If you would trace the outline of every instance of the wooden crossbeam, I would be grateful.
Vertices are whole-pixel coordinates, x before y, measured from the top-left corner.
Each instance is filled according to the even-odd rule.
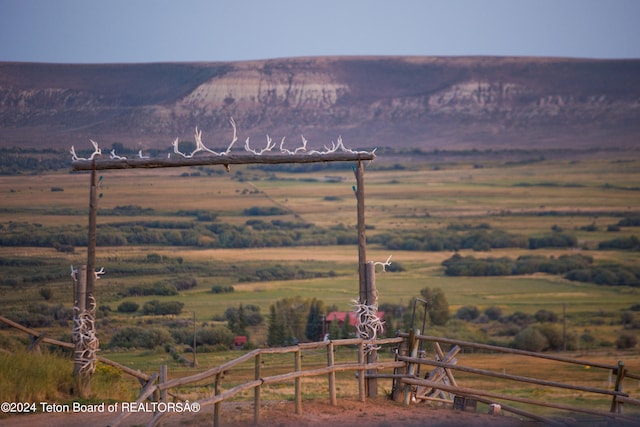
[[[300,154],[295,155],[280,153],[274,153],[259,155],[247,152],[231,153],[227,155],[205,155],[188,158],[179,157],[175,155],[167,158],[145,158],[117,159],[97,158],[93,160],[77,160],[72,162],[72,171],[79,171],[99,170],[118,169],[153,168],[218,165],[228,166],[234,164],[271,164],[304,163],[339,162],[352,161],[371,161],[377,156],[372,152],[346,152]]]
[[[441,367],[437,367],[424,377],[432,383],[457,386],[457,384],[450,369]],[[450,394],[448,399],[444,396],[444,392],[442,390],[435,387],[426,387],[418,386],[416,393],[416,399],[443,401],[451,403],[453,399]],[[460,352],[461,348],[456,345],[451,348],[449,352],[445,355],[440,346],[436,341],[435,345],[436,353],[436,360],[448,364],[456,364],[457,360],[456,355]]]

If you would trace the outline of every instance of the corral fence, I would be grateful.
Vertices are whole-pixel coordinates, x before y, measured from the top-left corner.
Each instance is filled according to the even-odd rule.
[[[483,402],[490,405],[490,411],[500,402],[506,401],[590,415],[616,422],[640,425],[640,418],[625,416],[623,412],[624,403],[639,406],[640,400],[631,397],[623,391],[624,378],[640,380],[640,374],[630,372],[625,368],[623,360],[615,365],[566,357],[554,354],[534,352],[439,337],[407,333],[398,333],[400,337],[405,338],[406,351],[399,350],[397,360],[408,363],[403,372],[394,374],[394,398],[400,390],[407,405],[411,396],[413,400],[421,400],[446,401],[445,392],[449,393],[449,398],[457,408],[463,409],[467,403]],[[580,365],[590,369],[601,369],[610,376],[616,377],[611,389],[584,386],[476,368],[458,364],[455,356],[462,349],[516,355],[522,358],[522,365],[534,364],[536,359],[545,359],[558,363],[548,371],[552,374],[561,371],[561,364]],[[537,399],[465,387],[458,385],[453,375],[454,371],[463,372],[485,378],[498,379],[576,392],[589,393],[595,396],[611,398],[609,410],[588,407],[567,405],[550,400]],[[551,425],[566,425],[551,419],[501,402],[497,408]],[[435,351],[435,358],[431,359],[419,354],[424,343],[431,343]],[[434,368],[423,376],[416,374],[422,366]],[[448,344],[451,348],[446,355],[442,350],[441,344]]]
[[[377,394],[377,380],[391,380],[391,398],[408,406],[423,401],[438,402],[459,409],[475,408],[477,402],[489,405],[490,411],[505,411],[550,425],[566,425],[535,411],[522,409],[530,406],[565,411],[569,414],[583,414],[619,424],[640,425],[640,418],[623,414],[624,404],[639,406],[640,401],[624,391],[625,379],[640,380],[640,375],[629,371],[621,360],[615,365],[590,360],[570,358],[555,354],[532,352],[440,337],[400,332],[396,337],[367,341],[358,338],[307,343],[286,347],[255,349],[235,359],[202,372],[180,378],[168,379],[166,365],[161,366],[159,373],[148,375],[101,357],[99,361],[119,368],[138,379],[143,386],[136,404],[153,401],[159,405],[186,399],[180,395],[181,390],[188,387],[199,388],[198,394],[207,396],[195,401],[200,408],[213,406],[213,425],[219,427],[223,401],[241,398],[246,400],[246,392],[253,392],[253,416],[255,425],[260,423],[263,392],[267,395],[270,386],[294,382],[293,403],[296,415],[302,414],[303,378],[326,377],[330,405],[337,405],[336,373],[353,371],[357,386],[359,400],[363,402]],[[579,365],[594,370],[599,369],[611,380],[608,388],[600,388],[511,374],[498,370],[488,370],[459,364],[457,356],[462,350],[512,355],[522,358],[522,365],[535,364],[536,360],[545,359],[555,365],[549,369],[550,375],[561,371],[563,365]],[[592,395],[609,401],[608,408],[596,408],[594,404],[575,406],[560,403],[552,398],[546,400],[462,386],[456,382],[455,372],[484,379],[505,381]],[[34,343],[44,342],[73,349],[73,344],[55,340],[0,316],[0,321],[34,336]],[[166,416],[179,416],[175,412],[158,410],[147,426],[157,426]],[[117,415],[109,425],[119,426],[132,412],[126,411]],[[277,363],[265,363],[269,357],[278,357]],[[351,351],[336,352],[339,347],[345,347]],[[241,375],[231,375],[234,370],[241,371]],[[423,349],[429,345],[431,356]],[[336,361],[336,354],[341,354],[340,361]],[[516,407],[504,402],[516,402]],[[247,367],[254,372],[247,375]]]

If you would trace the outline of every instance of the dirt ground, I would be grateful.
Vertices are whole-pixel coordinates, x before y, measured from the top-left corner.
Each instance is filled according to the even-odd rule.
[[[259,426],[306,427],[330,426],[335,427],[350,427],[360,425],[370,427],[418,426],[466,426],[471,427],[490,426],[495,427],[538,426],[542,424],[503,413],[499,415],[489,415],[478,408],[478,412],[454,410],[449,407],[436,408],[427,404],[412,404],[408,407],[384,398],[375,398],[362,402],[355,400],[339,400],[338,405],[334,407],[324,400],[302,401],[302,414],[296,416],[294,403],[290,401],[266,402],[261,406]],[[82,427],[107,426],[115,420],[117,414],[61,414],[40,414],[15,416],[0,419],[0,426],[23,427]],[[236,427],[253,425],[253,404],[245,402],[224,402],[220,417],[220,426]],[[162,426],[179,425],[188,426],[213,425],[213,406],[203,408],[198,414],[177,414],[165,417],[162,421]],[[152,414],[136,413],[125,419],[123,426],[135,426],[146,425]]]

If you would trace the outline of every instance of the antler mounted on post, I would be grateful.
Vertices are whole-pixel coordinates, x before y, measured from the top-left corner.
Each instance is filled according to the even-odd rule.
[[[70,152],[72,156],[72,160],[75,161],[79,161],[83,160],[87,161],[94,160],[96,156],[101,156],[102,154],[100,147],[99,149],[98,143],[90,139],[90,141],[94,147],[94,151],[89,158],[81,158],[76,155],[75,149],[73,145],[71,147]]]

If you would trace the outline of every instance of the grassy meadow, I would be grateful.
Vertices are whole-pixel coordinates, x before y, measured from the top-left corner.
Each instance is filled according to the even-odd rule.
[[[640,313],[634,311],[635,323],[623,326],[620,315],[640,302],[640,286],[608,286],[568,280],[561,275],[543,273],[478,277],[445,275],[442,265],[455,251],[397,250],[376,242],[376,236],[444,231],[452,225],[489,228],[527,237],[545,236],[555,227],[575,237],[579,244],[570,248],[496,248],[485,251],[462,249],[456,253],[477,258],[537,255],[555,258],[578,253],[592,257],[595,263],[638,267],[640,259],[638,250],[602,250],[597,246],[603,241],[640,235],[639,227],[627,226],[609,229],[626,216],[640,213],[640,154],[634,151],[558,152],[470,152],[463,156],[446,153],[412,156],[380,157],[365,167],[365,183],[368,260],[384,262],[390,255],[401,271],[378,272],[376,279],[380,302],[408,306],[424,287],[443,289],[453,316],[460,307],[475,306],[481,311],[498,306],[505,316],[518,312],[531,314],[548,309],[562,319],[564,309],[567,330],[577,341],[571,355],[590,353],[613,364],[624,358],[640,373],[640,351],[637,346],[620,353],[613,343],[623,331],[640,338]],[[265,325],[251,329],[251,339],[258,347],[266,342],[266,321],[271,304],[286,297],[316,298],[341,310],[350,310],[351,300],[358,297],[357,245],[345,244],[227,248],[211,247],[212,236],[197,236],[194,245],[140,244],[98,245],[97,266],[106,272],[96,283],[97,306],[103,306],[97,325],[103,356],[147,372],[156,371],[161,363],[169,363],[172,375],[190,374],[196,369],[183,366],[162,349],[109,349],[106,344],[119,329],[130,326],[163,325],[196,317],[198,324],[219,325],[227,309],[241,304],[259,306]],[[338,232],[356,235],[355,179],[351,168],[328,166],[298,173],[286,168],[269,170],[246,166],[222,173],[212,168],[164,169],[101,172],[98,227],[121,227],[123,223],[139,224],[172,223],[183,236],[184,223],[198,222],[200,226],[242,227],[250,220],[283,221],[289,224],[313,224],[319,236]],[[0,176],[0,236],[12,233],[86,233],[89,196],[89,174],[61,171],[44,175]],[[26,317],[34,305],[73,307],[73,292],[70,267],[86,263],[86,247],[73,245],[73,251],[42,245],[0,245],[0,314],[13,318]],[[511,337],[497,333],[488,325],[452,319],[447,326],[429,327],[426,334],[496,341],[508,345]],[[116,308],[125,301],[143,304],[149,300],[178,301],[184,304],[180,315],[170,317],[118,312]],[[195,279],[196,286],[173,295],[127,295],[130,287],[164,282],[181,278]],[[251,279],[252,273],[276,265],[306,272],[306,276],[287,280]],[[55,338],[70,340],[71,323],[62,321],[35,327]],[[228,361],[241,351],[198,353],[201,368]],[[9,337],[22,337],[18,331],[0,327],[0,347],[12,351]],[[508,355],[492,361],[481,355],[467,355],[481,364],[509,366]],[[247,216],[249,208],[278,208],[277,215]],[[577,340],[586,332],[596,341],[587,349]],[[216,218],[197,220],[189,211],[214,213]],[[233,286],[233,293],[211,293],[214,286]],[[126,205],[145,209],[127,215]],[[43,298],[42,288],[50,289],[50,299]]]

